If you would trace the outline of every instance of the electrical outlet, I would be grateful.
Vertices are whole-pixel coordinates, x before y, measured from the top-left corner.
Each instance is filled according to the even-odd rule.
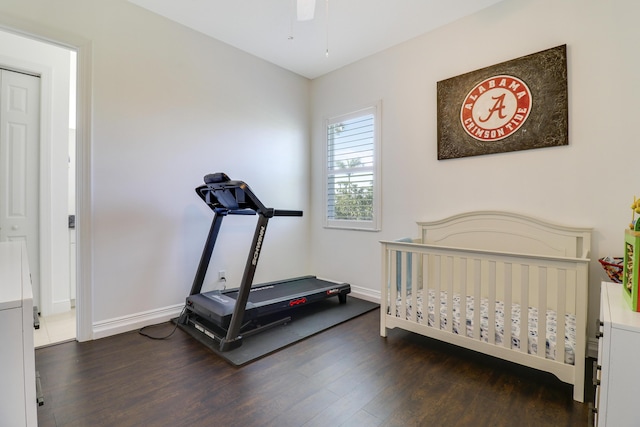
[[[218,281],[221,282],[226,282],[226,274],[225,270],[221,270],[219,271],[218,272]]]

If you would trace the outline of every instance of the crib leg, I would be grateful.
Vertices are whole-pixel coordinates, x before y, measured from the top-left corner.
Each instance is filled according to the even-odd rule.
[[[574,382],[573,399],[579,402],[584,402],[584,397],[585,379],[584,375],[585,367],[585,359],[581,358],[576,358],[575,365],[576,373]]]
[[[387,331],[385,326],[383,325],[381,325],[380,331],[380,335],[381,337],[385,337],[385,339],[387,335]]]

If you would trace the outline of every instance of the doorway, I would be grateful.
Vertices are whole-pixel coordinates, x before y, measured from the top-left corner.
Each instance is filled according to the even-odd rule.
[[[39,245],[30,242],[33,238],[27,240],[29,256],[30,269],[39,273],[37,280],[32,280],[34,289],[34,303],[40,312],[39,329],[34,329],[34,341],[37,347],[74,339],[78,330],[75,309],[77,303],[75,281],[76,261],[74,220],[75,216],[75,122],[76,55],[74,50],[0,30],[0,67],[9,69],[12,74],[36,76],[40,84],[40,128],[36,163],[38,167],[35,173],[29,174],[36,182],[38,220],[35,232]]]

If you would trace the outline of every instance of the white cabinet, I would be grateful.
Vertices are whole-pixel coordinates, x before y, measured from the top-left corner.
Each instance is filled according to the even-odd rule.
[[[606,426],[615,427],[640,426],[640,412],[638,408],[640,392],[640,313],[634,312],[623,298],[621,284],[603,282],[601,290],[600,321],[600,335],[599,339],[597,380],[595,398],[595,417],[596,425],[600,427]]]
[[[35,356],[33,338],[33,298],[28,267],[26,247],[20,242],[0,242],[0,408],[0,424],[10,426],[37,426],[36,384],[35,373]]]

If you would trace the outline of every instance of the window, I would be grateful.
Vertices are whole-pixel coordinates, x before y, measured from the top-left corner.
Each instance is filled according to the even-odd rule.
[[[326,207],[325,223],[326,227],[376,231],[380,229],[380,203],[379,188],[380,162],[379,158],[380,124],[380,102],[375,105],[347,114],[327,119],[326,124],[326,169],[325,183]]]

